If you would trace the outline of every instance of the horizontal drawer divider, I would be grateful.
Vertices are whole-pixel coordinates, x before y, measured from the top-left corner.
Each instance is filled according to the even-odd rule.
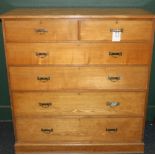
[[[68,119],[77,118],[75,119],[82,118],[117,118],[115,119],[120,118],[144,118],[144,116],[130,116],[116,115],[111,116],[113,115],[54,115],[56,116],[52,115],[48,115],[50,116],[44,115],[35,115],[34,117],[34,115],[27,115],[23,116],[25,115],[21,116],[21,115],[19,116],[14,116],[14,117],[19,119],[26,118],[32,118],[32,117],[33,116],[34,119],[35,118],[50,118],[48,117],[55,118],[59,118]]]
[[[75,64],[67,65],[69,64],[64,65],[60,65],[46,64],[39,64],[35,65],[9,65],[9,67],[115,67],[113,66],[118,67],[123,67],[130,66],[135,67],[133,66],[144,67],[148,67],[146,66],[150,67],[150,65],[140,64],[110,64],[96,65],[89,64],[85,65]]]
[[[113,44],[122,43],[150,43],[150,41],[148,40],[140,40],[126,41],[114,42],[110,41],[106,40],[108,41],[105,40],[101,41],[103,40],[99,41],[92,40],[90,41],[84,41],[78,40],[74,41],[70,40],[71,41],[47,41],[41,42],[37,41],[39,42],[34,41],[28,42],[21,42],[17,41],[19,42],[15,41],[6,41],[6,43],[79,43],[77,44],[86,43],[115,43]]]
[[[26,92],[60,92],[75,93],[85,93],[86,92],[93,93],[98,92],[96,93],[109,92],[145,92],[149,90],[147,89],[135,89],[137,90],[129,89],[125,89],[119,90],[115,89],[107,90],[108,89],[102,90],[94,90],[96,89],[92,90],[76,90],[78,89],[74,90],[66,90],[62,89],[60,90],[15,90],[13,91],[12,89],[12,92],[20,92],[18,93],[23,92],[23,93]]]
[[[59,90],[10,90],[13,92],[78,92],[76,93],[85,92],[93,92],[91,93],[96,92],[115,92],[113,91],[122,92],[144,92],[148,90],[149,89],[119,89],[121,90],[115,89],[107,89],[101,90],[93,89],[95,90],[90,89],[86,90],[87,89],[83,90],[76,90],[78,89],[74,90],[68,90],[63,89]]]
[[[50,143],[35,143],[27,142],[29,143],[25,142],[20,142],[22,141],[18,142],[15,144],[16,146],[20,145],[27,146],[36,146],[37,144],[38,148],[40,146],[83,146],[83,143],[82,144],[79,142],[70,142],[72,143],[68,142],[61,142],[63,141],[56,143],[58,142]],[[95,142],[91,141],[91,142],[83,140],[85,141],[83,141],[84,143],[84,145],[91,146],[92,144],[96,146],[100,145],[105,146],[109,146],[107,145],[113,146],[117,145],[117,147],[120,145],[125,145],[123,146],[128,145],[134,145],[132,146],[137,145],[143,145],[143,143],[137,143],[139,142],[135,143],[128,143],[130,142],[126,143],[125,142],[121,143],[103,143],[101,140],[101,144],[98,140],[98,142]]]

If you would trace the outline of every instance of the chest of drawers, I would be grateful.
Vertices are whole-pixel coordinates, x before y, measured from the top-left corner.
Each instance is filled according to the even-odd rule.
[[[144,147],[143,139],[149,79],[152,54],[153,40],[154,31],[153,28],[153,15],[142,10],[136,9],[16,9],[2,15],[3,28],[8,75],[12,105],[14,128],[16,141],[15,146],[16,153],[39,153],[62,152],[103,152],[107,153],[144,152]]]

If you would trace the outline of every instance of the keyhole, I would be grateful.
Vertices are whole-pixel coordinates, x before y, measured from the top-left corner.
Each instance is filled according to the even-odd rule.
[[[118,24],[118,20],[116,20],[115,23]]]
[[[42,21],[40,19],[39,24],[42,25]]]

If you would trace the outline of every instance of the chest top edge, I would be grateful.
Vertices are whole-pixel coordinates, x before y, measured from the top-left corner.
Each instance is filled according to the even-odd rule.
[[[13,9],[7,12],[0,15],[0,19],[22,19],[20,18],[26,19],[45,18],[45,19],[50,18],[70,18],[72,19],[88,18],[97,19],[95,18],[102,19],[155,19],[155,15],[150,12],[146,11],[142,9],[138,9],[134,8],[133,9],[125,8],[84,8],[37,8],[23,8],[19,9]]]

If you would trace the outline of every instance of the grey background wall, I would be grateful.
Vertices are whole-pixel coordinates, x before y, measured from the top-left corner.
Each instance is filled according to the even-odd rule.
[[[127,7],[142,8],[147,9],[154,12],[155,14],[155,0],[0,0],[0,13],[4,12],[10,9],[20,7],[104,7],[102,8],[109,7]],[[0,121],[6,121],[11,120],[11,113],[9,96],[6,72],[5,55],[4,56],[3,38],[1,29],[2,27],[0,22]],[[155,116],[155,94],[154,96],[155,88],[155,47],[154,49],[153,60],[151,76],[150,90],[149,95],[148,119],[150,121],[152,121]]]

